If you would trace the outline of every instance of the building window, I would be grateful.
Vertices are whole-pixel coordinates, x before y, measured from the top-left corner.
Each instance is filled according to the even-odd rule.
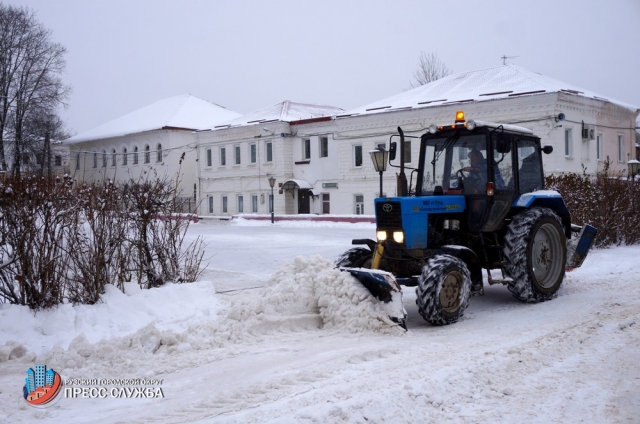
[[[241,150],[240,145],[236,145],[235,147],[234,145],[235,164],[238,165],[242,164],[241,163]]]
[[[358,215],[363,215],[364,213],[364,196],[362,195],[355,195],[355,214]]]
[[[122,156],[123,154],[122,160],[122,164],[123,166],[127,166],[128,162],[127,148],[125,146],[122,151]]]
[[[244,208],[243,205],[243,196],[241,195],[239,195],[237,199],[238,203],[238,213],[243,213]]]
[[[355,145],[354,148],[354,166],[357,167],[361,167],[362,165],[362,145]]]
[[[222,147],[220,149],[220,165],[222,166],[226,166],[226,148]]]
[[[222,213],[228,213],[228,200],[227,196],[222,196]]]
[[[59,155],[55,155],[54,158],[54,165],[57,166],[62,166],[62,157]]]
[[[620,134],[617,135],[618,145],[618,161],[619,163],[623,163],[625,158],[624,157],[625,150],[624,141],[624,135]]]
[[[102,167],[106,168],[107,164],[107,154],[105,150],[103,150],[102,153]]]
[[[565,129],[565,138],[564,147],[565,157],[569,157],[568,158],[572,157],[573,151],[572,130],[573,129]]]
[[[117,165],[117,160],[116,151],[114,147],[111,152],[111,158],[112,158],[111,162],[111,166],[114,167]]]
[[[157,144],[156,155],[156,161],[157,163],[161,163],[162,161],[163,153],[161,144]]]
[[[273,143],[271,142],[267,142],[266,145],[266,161],[268,162],[272,162],[273,160]]]
[[[325,214],[329,214],[330,212],[330,194],[328,193],[323,193],[322,196],[322,213]]]
[[[144,152],[144,163],[146,164],[150,163],[150,147],[149,145],[145,145]]]
[[[206,149],[206,165],[207,167],[211,167],[212,165],[212,150],[210,149]]]
[[[303,139],[302,142],[302,149],[303,153],[302,158],[303,160],[307,160],[311,158],[311,144],[310,139]]]
[[[258,211],[258,196],[255,194],[251,196],[252,206],[252,213],[257,213]]]
[[[213,196],[209,196],[208,199],[208,211],[211,215],[213,213],[214,201],[214,200]]]
[[[412,162],[411,151],[412,153],[411,144],[411,140],[406,140],[405,139],[404,146],[405,163],[410,163]]]
[[[255,164],[257,160],[257,146],[255,143],[251,143],[253,144],[250,144],[250,163]]]
[[[133,164],[136,165],[140,162],[139,161],[138,150],[139,150],[137,146],[135,146],[133,150]]]
[[[96,168],[97,168],[97,152],[93,152],[93,166],[91,167]]]
[[[79,152],[76,156],[76,164],[75,169],[78,170],[80,169],[80,155]]]
[[[603,133],[598,133],[596,139],[596,157],[599,161],[603,160]]]
[[[322,158],[324,157],[328,157],[328,137],[320,137],[319,142],[320,157]]]

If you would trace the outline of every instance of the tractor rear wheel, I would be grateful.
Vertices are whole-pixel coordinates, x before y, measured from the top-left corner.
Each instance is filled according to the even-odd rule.
[[[514,296],[522,301],[531,303],[549,300],[556,296],[565,275],[565,268],[567,252],[564,232],[560,219],[550,208],[532,208],[514,217],[507,230],[505,241],[504,253],[506,261],[505,272],[514,281],[507,286]]]
[[[359,247],[355,247],[348,250],[343,253],[335,262],[335,267],[360,268],[370,268],[373,254],[368,248]]]
[[[431,258],[423,269],[418,281],[416,291],[417,297],[416,302],[420,313],[425,320],[434,325],[445,325],[455,323],[463,314],[468,305],[471,288],[471,277],[466,264],[461,260],[451,255],[443,254]]]

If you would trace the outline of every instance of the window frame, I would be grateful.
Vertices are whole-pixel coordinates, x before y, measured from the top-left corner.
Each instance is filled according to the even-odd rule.
[[[565,128],[564,135],[564,154],[565,158],[573,158],[573,129],[571,128]]]
[[[603,155],[604,157],[604,135],[602,132],[598,132],[596,136],[596,160],[598,161],[602,161],[604,160]]]
[[[220,162],[219,166],[224,167],[226,166],[226,146],[224,147],[220,147],[219,152],[220,158]]]
[[[158,143],[156,147],[156,163],[162,163],[163,161],[163,153],[162,144],[160,143]]]
[[[626,151],[624,144],[624,134],[620,133],[617,133],[617,139],[618,159],[618,163],[625,163],[624,157],[625,149]]]
[[[243,195],[237,195],[237,209],[238,213],[244,213],[244,202]]]
[[[251,197],[251,212],[254,213],[258,213],[258,195],[256,194],[252,194]]]
[[[250,143],[249,148],[249,163],[252,164],[256,164],[257,162],[257,143]]]
[[[311,158],[311,142],[310,138],[303,138],[302,141],[302,160],[310,160]]]
[[[352,150],[353,159],[352,163],[355,168],[362,168],[363,164],[363,145],[361,144],[354,144]],[[360,157],[358,158],[358,150],[360,151],[359,155]],[[358,165],[358,160],[359,159],[360,163]]]
[[[273,162],[273,142],[271,141],[266,141],[265,144],[266,156],[266,160],[264,161],[268,163]]]
[[[320,136],[319,139],[319,157],[322,158],[326,158],[329,156],[328,139],[329,141],[328,136]]]
[[[208,167],[212,167],[212,158],[213,158],[212,154],[212,150],[211,148],[207,148],[205,151],[205,166]]]
[[[238,166],[241,165],[241,145],[237,144],[235,145],[234,146],[234,166]]]
[[[126,146],[122,148],[122,165],[124,166],[128,166],[128,151]]]
[[[150,164],[150,160],[151,154],[150,146],[148,143],[144,148],[144,164]]]

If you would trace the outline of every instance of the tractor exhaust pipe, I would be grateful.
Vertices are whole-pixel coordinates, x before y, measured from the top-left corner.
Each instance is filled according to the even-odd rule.
[[[397,129],[400,136],[400,173],[397,177],[397,196],[407,196],[407,181],[406,176],[404,170],[405,162],[404,133],[400,126]]]

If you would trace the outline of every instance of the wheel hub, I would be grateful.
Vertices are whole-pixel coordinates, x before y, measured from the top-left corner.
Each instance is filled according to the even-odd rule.
[[[455,312],[460,306],[460,293],[463,281],[463,277],[461,273],[457,271],[452,271],[445,276],[440,294],[440,302],[444,311],[450,313]]]

